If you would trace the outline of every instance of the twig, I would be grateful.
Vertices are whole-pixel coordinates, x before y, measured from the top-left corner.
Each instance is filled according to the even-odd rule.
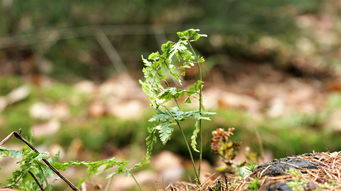
[[[7,142],[13,135],[15,133],[13,132],[11,133],[0,142],[0,146]]]
[[[43,162],[58,176],[73,190],[76,191],[80,191],[76,186],[65,177],[54,167],[45,159],[42,159]],[[13,131],[15,132],[10,133],[7,137],[0,142],[0,145],[4,144],[7,140],[13,136],[18,139],[20,140],[33,150],[34,152],[39,153],[41,153],[31,144],[23,137],[17,132]]]
[[[39,187],[41,191],[44,191],[44,189],[41,184],[40,184],[38,180],[35,176],[31,171],[28,171],[28,172],[32,177],[36,183]]]

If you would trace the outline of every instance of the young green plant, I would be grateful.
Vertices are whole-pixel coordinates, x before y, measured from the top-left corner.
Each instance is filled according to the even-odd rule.
[[[151,105],[155,110],[155,115],[149,121],[156,125],[148,129],[149,134],[146,139],[147,147],[147,159],[149,159],[154,145],[157,141],[157,134],[164,145],[170,140],[175,126],[180,130],[187,148],[192,164],[196,178],[196,182],[199,183],[203,149],[202,120],[210,120],[209,116],[215,113],[203,111],[203,98],[202,93],[203,85],[201,64],[205,62],[204,58],[196,53],[191,44],[203,37],[208,37],[204,34],[200,34],[198,29],[190,29],[185,31],[177,33],[178,41],[176,42],[169,41],[161,46],[161,51],[153,52],[147,58],[141,57],[144,64],[143,72],[144,76],[144,80],[140,80],[143,90],[149,98]],[[184,87],[183,83],[183,79],[186,75],[186,70],[193,68],[197,66],[199,75],[198,80],[188,88]],[[194,129],[191,138],[191,145],[186,137],[181,123],[189,119],[195,119]],[[194,110],[185,111],[180,108],[179,100],[183,99],[184,104],[190,104],[194,98],[198,98],[198,108]],[[195,166],[192,150],[199,153],[199,165],[198,170]],[[198,150],[197,145],[197,139],[199,134],[200,143]]]
[[[19,189],[25,191],[37,190],[46,191],[52,190],[52,186],[47,179],[55,175],[59,176],[73,191],[78,191],[79,189],[59,172],[65,170],[71,166],[85,166],[87,169],[87,176],[81,179],[80,184],[84,182],[91,177],[97,175],[102,174],[106,172],[110,172],[107,176],[108,179],[118,174],[125,174],[131,176],[134,180],[140,191],[142,190],[139,184],[133,175],[133,171],[145,165],[148,161],[144,160],[134,165],[130,169],[128,166],[128,162],[114,158],[96,161],[74,161],[58,162],[59,155],[54,156],[53,158],[49,158],[50,154],[48,153],[41,153],[18,132],[13,132],[0,142],[0,160],[4,156],[15,158],[21,158],[19,165],[20,165],[19,169],[13,172],[11,178],[7,180],[8,184],[2,186],[0,182],[0,188],[2,187]],[[12,137],[15,137],[27,145],[20,151],[5,148],[1,146]]]

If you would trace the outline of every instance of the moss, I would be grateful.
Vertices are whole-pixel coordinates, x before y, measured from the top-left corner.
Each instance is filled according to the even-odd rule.
[[[60,83],[53,83],[48,87],[41,88],[33,86],[31,95],[23,101],[10,106],[1,114],[4,121],[0,127],[5,133],[21,128],[26,136],[30,134],[30,127],[37,122],[29,116],[29,110],[32,104],[39,101],[54,103],[61,102],[65,103],[70,107],[71,118],[62,122],[62,127],[54,136],[50,137],[40,138],[36,140],[38,144],[53,144],[57,143],[63,146],[68,147],[75,138],[81,139],[85,147],[94,152],[99,152],[110,145],[119,148],[129,146],[132,144],[144,149],[146,131],[147,127],[151,125],[147,120],[151,115],[151,111],[147,110],[141,119],[133,120],[122,120],[115,117],[106,116],[95,118],[91,118],[87,117],[87,107],[90,101],[88,97],[74,90],[72,86]],[[338,136],[324,130],[324,125],[329,113],[327,112],[322,112],[318,114],[306,115],[297,113],[284,117],[274,118],[254,119],[248,114],[242,111],[227,109],[229,110],[218,110],[212,121],[203,123],[204,156],[210,161],[214,161],[215,156],[210,153],[210,142],[212,129],[221,128],[226,129],[232,127],[237,128],[233,137],[234,141],[240,141],[246,146],[250,146],[253,151],[259,152],[259,140],[255,135],[257,130],[260,135],[265,149],[272,151],[276,157],[282,157],[288,155],[297,154],[314,151],[333,150],[340,150],[341,141]],[[174,140],[162,148],[173,151],[187,158],[188,156],[185,144],[179,131],[176,129],[172,138]],[[189,140],[193,130],[191,121],[185,121],[182,125]],[[329,99],[329,105],[334,107],[338,106],[339,94],[333,94]],[[159,143],[155,149],[155,153],[161,150],[161,146]],[[13,78],[11,80],[15,81],[20,79]],[[0,78],[0,86],[3,81]]]
[[[24,134],[25,135],[29,135],[30,127],[32,125],[33,121],[30,117],[29,113],[29,109],[32,102],[32,99],[28,99],[24,101],[13,105],[9,107],[3,112],[4,121],[3,127],[7,132],[8,133],[12,131],[16,131],[20,129],[21,129]]]
[[[24,84],[24,82],[21,78],[14,76],[5,76],[0,78],[0,96],[1,96],[5,95],[9,93],[14,89],[18,87],[23,84]]]

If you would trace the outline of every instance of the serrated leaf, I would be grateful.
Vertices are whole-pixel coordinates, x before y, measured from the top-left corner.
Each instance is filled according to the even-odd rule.
[[[181,97],[184,95],[184,91],[180,89],[174,88],[176,87],[170,87],[172,88],[167,88],[163,90],[163,91],[159,93],[158,98],[161,99],[165,100],[166,103],[167,101]]]
[[[172,133],[174,129],[170,126],[173,125],[171,122],[164,122],[166,123],[162,123],[156,126],[155,129],[158,130],[160,139],[163,144],[166,144],[171,137]]]
[[[199,121],[196,121],[195,126],[193,133],[191,137],[191,145],[194,151],[199,152],[199,150],[197,148],[197,138],[199,131],[200,133]]]
[[[146,145],[147,149],[146,156],[146,160],[149,160],[151,156],[155,143],[156,145],[157,140],[156,133],[155,134],[155,129],[151,128],[148,129],[148,134],[146,138]]]
[[[141,58],[146,67],[148,67],[152,66],[152,63],[146,59],[142,56],[141,57]]]
[[[19,158],[22,157],[22,152],[20,151],[9,149],[0,146],[0,154],[3,154],[7,156],[15,158]]]
[[[154,52],[152,53],[148,56],[148,60],[151,60],[156,61],[160,59],[160,53],[158,52]]]
[[[82,179],[81,179],[80,183],[84,182],[85,181],[89,178],[95,175],[97,175],[103,173],[108,170],[114,167],[118,167],[117,168],[114,172],[110,174],[112,176],[117,174],[126,173],[129,171],[127,167],[128,162],[119,160],[113,157],[113,158],[97,161],[89,161],[91,162],[85,161],[75,161],[57,162],[53,162],[52,165],[59,170],[65,171],[68,167],[73,166],[85,166],[87,169],[87,176]],[[103,166],[102,170],[99,169]]]

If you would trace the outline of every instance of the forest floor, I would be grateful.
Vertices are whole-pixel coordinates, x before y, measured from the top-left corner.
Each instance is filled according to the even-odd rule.
[[[331,151],[340,150],[341,116],[341,82],[339,73],[326,71],[306,72],[311,71],[292,68],[280,68],[270,64],[264,64],[227,61],[219,64],[207,73],[204,94],[204,104],[207,110],[218,111],[211,125],[206,123],[205,138],[209,143],[211,131],[219,128],[236,127],[235,139],[242,142],[241,154],[237,156],[236,161],[243,161],[248,149],[258,154],[258,164],[268,162],[275,158],[317,151]],[[38,79],[26,78],[26,82],[19,78],[5,78],[0,80],[1,90],[4,91],[0,100],[0,129],[6,134],[21,127],[24,134],[31,135],[39,149],[54,153],[61,151],[62,160],[97,160],[114,156],[135,162],[143,156],[144,135],[150,111],[146,110],[148,103],[135,78],[127,74],[122,74],[101,83],[82,81],[71,85],[53,81],[45,76]],[[310,186],[329,186],[334,183],[326,181],[327,177],[332,178],[339,177],[340,153],[317,153],[297,156],[306,160],[313,160],[314,164],[334,165],[332,169],[323,170],[321,166],[314,166],[318,169],[310,169],[303,174],[300,170],[273,176],[264,176],[264,170],[276,165],[276,161],[259,167],[263,171],[255,171],[255,175],[242,180],[238,177],[229,179],[237,186],[248,187],[248,183],[259,184],[266,190],[265,185],[286,186],[280,182],[286,181],[301,185],[308,182]],[[166,147],[166,151],[157,150],[150,167],[136,173],[136,178],[143,186],[148,188],[152,185],[162,189],[168,184],[191,175],[189,162],[181,140],[174,136],[174,144]],[[222,165],[207,148],[204,154],[207,158],[203,166],[203,181],[209,173],[211,177],[204,186],[216,186],[214,180],[219,180],[223,187],[224,182],[215,175],[216,168]],[[135,186],[131,178],[123,176],[116,176],[110,187],[115,190],[128,190]],[[101,177],[92,179],[88,184],[88,190],[94,190],[99,184],[102,188],[106,183]],[[8,175],[17,165],[9,160],[2,160],[4,168],[0,170]],[[67,176],[76,181],[83,173],[80,168],[65,172]],[[10,142],[10,148],[22,148],[18,143]],[[302,181],[296,181],[298,177],[302,177]],[[191,186],[190,182],[182,185]],[[186,80],[190,84],[190,78]]]

